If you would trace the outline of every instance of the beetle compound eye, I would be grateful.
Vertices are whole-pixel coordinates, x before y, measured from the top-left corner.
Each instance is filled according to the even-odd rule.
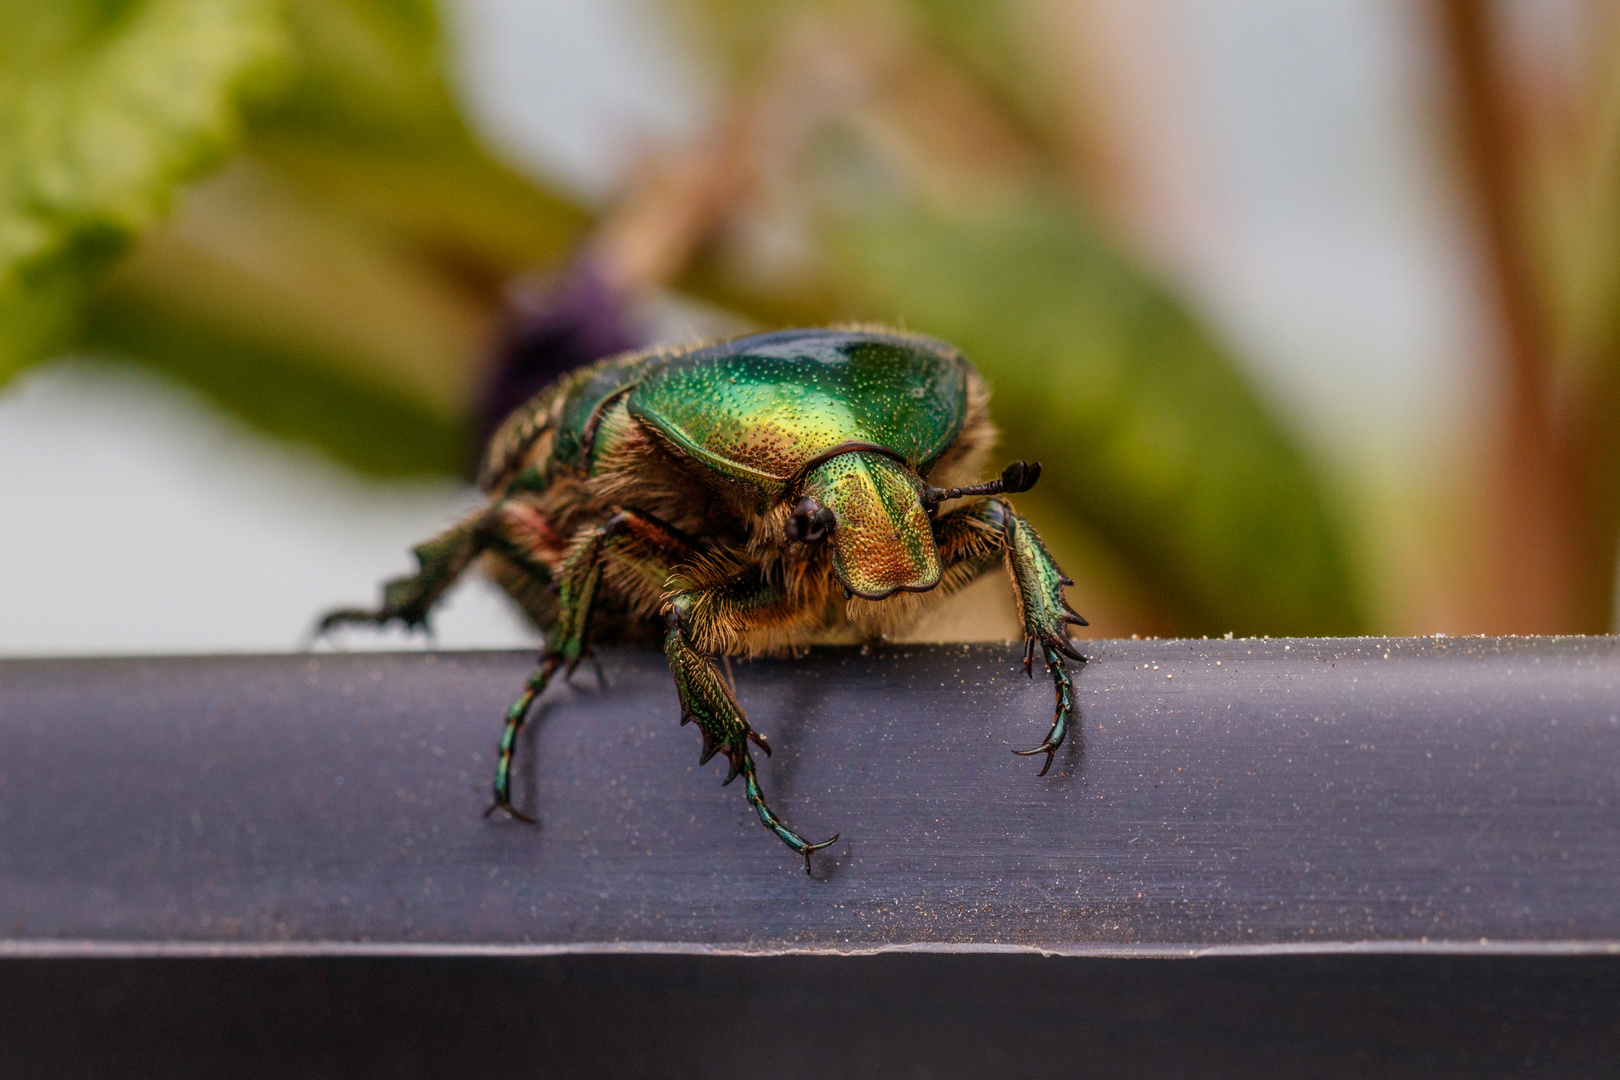
[[[805,543],[817,543],[826,538],[836,519],[832,511],[807,495],[798,502],[786,525],[786,533],[789,540]]]

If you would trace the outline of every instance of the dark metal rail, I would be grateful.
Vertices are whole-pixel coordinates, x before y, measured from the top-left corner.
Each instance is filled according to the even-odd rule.
[[[1076,681],[1085,721],[1049,777],[1010,753],[1044,733],[1051,691],[1016,674],[1018,648],[981,646],[820,651],[802,660],[736,665],[741,698],[778,750],[762,771],[778,808],[809,835],[845,834],[810,879],[698,757],[659,655],[607,652],[608,688],[555,689],[523,747],[522,797],[542,826],[482,820],[498,717],[533,662],[519,653],[0,662],[0,1075],[14,1077],[543,1075],[824,1077],[829,1076],[1598,1076],[1620,1072],[1620,790],[1620,653],[1613,639],[1095,642]]]
[[[520,801],[539,814],[540,827],[482,818],[500,714],[534,662],[524,653],[322,654],[264,657],[8,661],[0,672],[0,954],[43,956],[158,953],[819,952],[1025,948],[1068,954],[1133,956],[1282,951],[1611,952],[1620,940],[1620,654],[1614,638],[1094,642],[1076,681],[1084,722],[1047,777],[1008,750],[1037,743],[1050,715],[1050,684],[1023,679],[1012,645],[820,650],[803,659],[734,664],[740,699],[777,750],[761,771],[777,809],[807,836],[844,835],[816,864],[816,880],[754,821],[737,788],[721,789],[722,761],[698,768],[698,736],[678,726],[674,690],[659,654],[606,650],[606,690],[586,670],[548,695],[521,751]]]

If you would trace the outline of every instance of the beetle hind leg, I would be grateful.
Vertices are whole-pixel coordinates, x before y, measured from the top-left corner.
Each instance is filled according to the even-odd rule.
[[[382,603],[377,609],[344,608],[331,611],[321,617],[312,632],[313,641],[344,625],[372,625],[381,627],[397,621],[408,630],[430,630],[428,620],[431,609],[490,542],[492,511],[485,509],[459,522],[455,526],[412,549],[420,567],[417,573],[388,581],[384,584]]]

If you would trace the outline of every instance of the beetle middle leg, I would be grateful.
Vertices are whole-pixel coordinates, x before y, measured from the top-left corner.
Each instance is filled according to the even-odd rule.
[[[1047,773],[1076,713],[1073,682],[1064,658],[1085,662],[1067,636],[1068,624],[1087,625],[1069,606],[1062,591],[1073,582],[1062,573],[1031,525],[1015,513],[1006,499],[990,498],[948,514],[935,523],[934,532],[946,570],[946,587],[959,587],[980,574],[1001,557],[1012,579],[1026,640],[1024,671],[1030,676],[1038,648],[1054,685],[1055,702],[1054,717],[1049,733],[1039,746],[1014,753],[1025,756],[1045,753],[1046,759],[1039,776]]]
[[[810,855],[834,843],[839,835],[811,844],[791,829],[770,809],[758,780],[748,743],[752,742],[770,756],[771,750],[766,739],[750,727],[746,716],[714,664],[694,647],[693,640],[704,641],[716,628],[717,623],[728,620],[747,621],[786,615],[794,609],[777,587],[761,580],[745,579],[739,582],[677,592],[666,605],[665,653],[679,693],[683,723],[696,722],[704,739],[699,765],[707,763],[716,753],[723,753],[731,765],[724,785],[742,775],[747,799],[762,824],[804,859],[806,874],[811,873]]]
[[[498,809],[519,820],[532,823],[535,819],[516,809],[511,800],[511,775],[517,739],[533,705],[560,668],[570,674],[589,653],[588,626],[596,592],[604,572],[610,572],[632,595],[641,594],[645,607],[654,608],[673,567],[692,555],[691,543],[652,516],[622,509],[601,525],[586,526],[576,535],[554,579],[558,595],[555,614],[548,628],[539,666],[508,710],[499,743],[492,804],[485,810],[486,817]]]

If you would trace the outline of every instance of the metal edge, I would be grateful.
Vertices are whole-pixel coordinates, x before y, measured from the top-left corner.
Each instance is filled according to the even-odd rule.
[[[1004,954],[1086,958],[1191,959],[1233,957],[1376,955],[1516,956],[1620,956],[1620,940],[1517,941],[1480,938],[1472,941],[1446,940],[1337,941],[1196,946],[1172,943],[1084,943],[1042,946],[937,942],[846,947],[738,942],[713,944],[646,941],[500,944],[351,941],[302,941],[268,942],[37,940],[0,939],[0,959],[77,959],[339,957],[537,957],[591,955],[688,955],[741,957],[812,956],[856,957],[895,954]]]

